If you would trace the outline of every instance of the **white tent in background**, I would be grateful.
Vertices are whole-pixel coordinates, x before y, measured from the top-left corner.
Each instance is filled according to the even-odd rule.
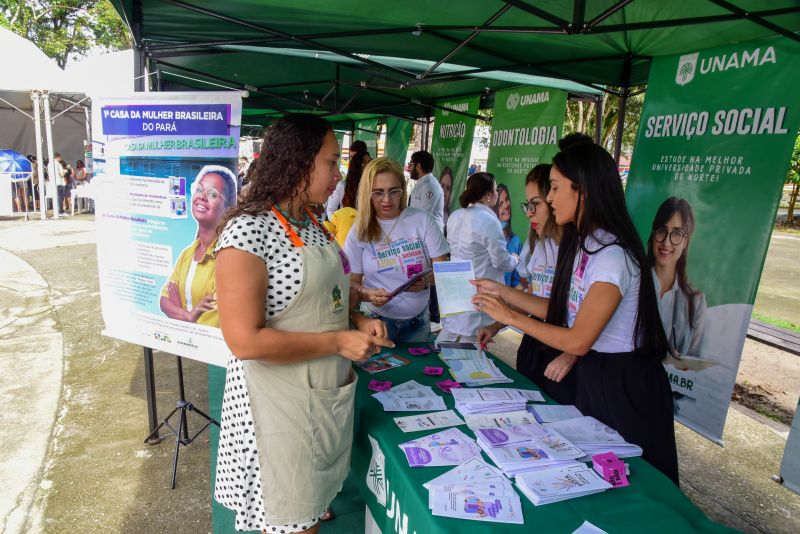
[[[70,66],[64,71],[31,42],[4,28],[0,28],[0,57],[5,71],[0,83],[0,148],[10,148],[22,153],[36,155],[39,162],[45,160],[41,148],[44,132],[48,157],[52,161],[54,152],[59,152],[73,166],[78,159],[84,159],[84,140],[90,139],[88,109],[90,102],[88,95],[119,95],[133,93],[133,52],[129,50],[95,56]],[[40,110],[45,118],[45,130],[41,131],[41,121],[35,120]],[[46,193],[53,199],[55,188]],[[38,181],[43,184],[42,170]]]

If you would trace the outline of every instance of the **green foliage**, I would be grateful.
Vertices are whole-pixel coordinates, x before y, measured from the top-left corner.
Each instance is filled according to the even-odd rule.
[[[564,133],[581,132],[594,136],[596,120],[596,105],[593,101],[569,100],[567,106]],[[644,99],[644,93],[629,97],[627,102],[622,142],[622,154],[629,156],[632,154],[638,130]],[[619,115],[620,98],[609,94],[603,94],[602,113],[601,145],[611,152],[615,144],[617,123]],[[632,87],[631,92],[638,92],[642,87]],[[608,88],[618,91],[622,88],[614,87]]]
[[[791,158],[790,163],[785,182],[792,185],[789,197],[787,216],[788,223],[792,226],[794,219],[794,213],[798,197],[800,194],[800,135],[795,139],[795,143]]]
[[[791,156],[790,163],[785,182],[788,183],[800,184],[800,135],[796,138],[793,151]]]
[[[130,38],[126,27],[108,0],[0,0],[0,26],[7,28],[31,41],[50,57],[54,58],[59,66],[63,68],[69,60],[86,54],[90,49],[97,48],[112,50],[130,48]]]

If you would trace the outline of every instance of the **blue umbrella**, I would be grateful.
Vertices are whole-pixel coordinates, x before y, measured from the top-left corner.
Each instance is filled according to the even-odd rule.
[[[15,151],[8,149],[0,150],[0,174],[9,175],[12,181],[22,181],[26,180],[31,176],[32,170],[32,164],[25,156]]]

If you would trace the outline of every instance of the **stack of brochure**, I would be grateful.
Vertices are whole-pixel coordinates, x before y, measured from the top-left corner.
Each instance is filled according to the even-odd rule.
[[[493,414],[464,414],[464,419],[468,427],[474,431],[480,428],[501,428],[510,425],[528,425],[536,423],[536,421],[532,414],[525,410]]]
[[[573,463],[575,459],[585,456],[583,451],[554,431],[546,431],[542,429],[542,433],[537,435],[533,428],[523,430],[519,427],[512,432],[510,428],[493,434],[480,433],[477,440],[478,444],[497,466],[508,476],[514,476],[520,473]],[[532,435],[527,441],[520,440],[520,435],[528,433]]]
[[[520,499],[509,480],[496,468],[486,463],[479,457],[475,457],[425,484],[424,487],[429,490],[429,507],[434,515],[490,522],[523,524],[523,520]]]
[[[569,465],[561,466],[518,475],[515,479],[517,486],[531,501],[535,505],[542,505],[601,492],[613,487],[589,467],[585,464],[576,462]]]
[[[480,449],[472,438],[455,428],[449,429],[400,444],[400,448],[404,453],[411,467],[424,467],[458,465],[472,458],[480,456]]]
[[[529,405],[526,408],[539,423],[550,423],[582,417],[583,415],[574,405]]]
[[[485,388],[481,389],[452,389],[456,409],[463,414],[495,413],[524,410],[529,400],[544,402],[542,395],[538,391],[509,388]]]
[[[387,391],[375,393],[372,396],[381,403],[385,411],[424,411],[445,410],[446,406],[443,399],[433,391],[431,387],[422,385],[412,380],[394,387]]]
[[[450,368],[450,373],[457,382],[463,383],[468,386],[479,386],[502,383],[510,383],[514,381],[504,375],[491,359],[481,359],[468,360],[464,359],[452,360],[447,362]]]
[[[586,453],[587,457],[612,451],[619,458],[641,456],[643,451],[639,446],[627,442],[616,430],[589,416],[582,417],[543,424],[545,428],[556,431],[568,439]]]

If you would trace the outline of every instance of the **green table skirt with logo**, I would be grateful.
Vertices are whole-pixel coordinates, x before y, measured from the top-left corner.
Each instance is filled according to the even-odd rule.
[[[522,493],[524,525],[482,522],[433,516],[428,507],[428,492],[422,485],[453,467],[410,467],[398,444],[428,434],[424,431],[403,433],[393,421],[394,417],[409,415],[417,412],[384,412],[381,404],[370,396],[374,393],[367,388],[369,380],[391,381],[394,386],[412,379],[424,385],[431,386],[444,397],[448,409],[454,408],[453,397],[438,390],[434,383],[451,377],[433,377],[423,374],[423,367],[431,366],[448,367],[433,353],[418,358],[407,353],[408,346],[399,346],[391,352],[410,360],[411,364],[371,375],[358,369],[359,381],[356,396],[356,418],[351,472],[374,519],[384,534],[396,533],[413,534],[523,533],[573,533],[585,520],[610,533],[649,533],[730,532],[730,530],[711,521],[666,477],[639,457],[624,459],[630,466],[630,486],[580,498],[535,507]],[[538,389],[533,383],[495,357],[495,362],[514,383],[495,386]],[[465,424],[458,429],[474,437]],[[374,440],[377,450],[373,446],[370,437]]]

